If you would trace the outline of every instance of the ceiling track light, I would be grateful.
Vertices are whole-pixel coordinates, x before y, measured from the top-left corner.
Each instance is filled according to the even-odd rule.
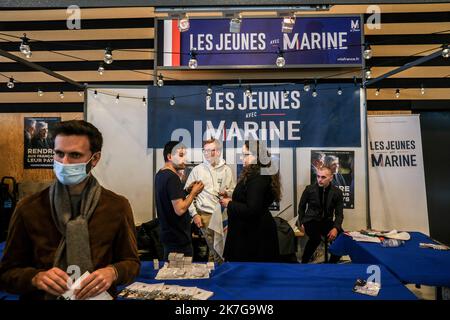
[[[117,104],[118,104],[120,99],[120,95],[118,93],[115,100],[116,105]]]
[[[142,100],[143,107],[144,106],[148,105],[147,104],[146,99],[146,97],[143,97]]]
[[[337,93],[339,96],[342,95],[343,91],[341,87],[339,87]]]
[[[396,89],[395,96],[397,98],[401,97],[400,96],[400,89]]]
[[[97,98],[98,97],[98,93],[97,90],[94,90],[94,98]]]
[[[375,92],[375,96],[379,96],[380,94],[380,90],[378,87]]]
[[[38,96],[41,97],[44,95],[44,92],[39,88],[37,92]]]
[[[292,33],[294,25],[295,25],[296,18],[294,14],[290,14],[292,15],[287,16],[282,19],[282,33]]]
[[[64,99],[64,92],[62,91],[61,90],[59,95],[61,99]]]
[[[242,19],[240,14],[238,14],[233,17],[233,18],[230,19],[230,25],[229,32],[232,33],[240,33],[241,26],[242,22]]]
[[[178,19],[178,28],[180,32],[185,32],[189,30],[190,26],[189,18],[186,12],[182,17]]]

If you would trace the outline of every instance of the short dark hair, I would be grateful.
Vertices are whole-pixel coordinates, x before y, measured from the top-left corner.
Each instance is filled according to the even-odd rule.
[[[177,146],[178,146],[177,149],[178,149],[185,146],[180,142],[178,141],[170,141],[165,144],[163,152],[164,161],[167,162],[168,160],[168,155],[172,153],[173,149]]]
[[[103,138],[101,132],[92,124],[86,121],[82,120],[70,120],[68,121],[63,121],[56,124],[53,128],[52,132],[54,137],[58,135],[71,136],[69,135],[87,136],[89,140],[90,146],[90,152],[95,153],[101,151],[103,143]]]
[[[325,170],[329,171],[333,176],[333,170],[328,166],[324,166],[326,165],[322,166],[319,168],[317,169],[320,170]]]

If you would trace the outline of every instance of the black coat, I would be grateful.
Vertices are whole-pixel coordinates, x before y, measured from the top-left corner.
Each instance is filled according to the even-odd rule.
[[[330,190],[327,198],[326,205],[325,216],[322,218],[322,208],[320,201],[319,187],[317,183],[312,185],[308,185],[303,192],[300,202],[298,211],[299,215],[299,220],[301,224],[314,220],[319,221],[323,219],[334,221],[334,225],[338,230],[342,230],[342,223],[344,218],[343,213],[343,192],[337,187],[330,184]]]
[[[271,176],[255,174],[247,179],[246,183],[240,182],[237,184],[227,208],[228,216],[228,231],[224,251],[224,257],[226,261],[238,261],[271,262],[278,261],[279,257],[279,251],[276,224],[268,208],[274,202],[274,196],[271,187]]]

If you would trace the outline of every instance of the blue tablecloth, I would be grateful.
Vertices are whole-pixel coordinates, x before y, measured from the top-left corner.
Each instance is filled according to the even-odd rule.
[[[209,279],[191,280],[166,280],[165,283],[187,286],[194,286],[214,292],[213,300],[319,300],[323,299],[332,300],[381,300],[413,300],[417,298],[406,288],[389,272],[381,265],[381,278],[382,288],[376,298],[352,292],[353,286],[357,278],[367,279],[367,265],[355,264],[332,265],[328,264],[284,264],[262,263],[225,263],[216,268]],[[156,272],[153,268],[153,262],[142,262],[140,275],[135,281],[151,283],[163,282],[155,279]],[[17,299],[17,296],[0,292],[0,299]],[[4,245],[3,242],[0,246],[0,257],[2,256]]]
[[[382,247],[380,244],[354,241],[351,237],[341,234],[330,247],[330,252],[339,255],[349,255],[353,263],[365,263],[383,265],[402,282],[406,283],[436,286],[450,287],[450,251],[441,251],[437,250],[420,248],[418,243],[436,243],[427,236],[418,232],[410,232],[411,239],[405,242],[405,244],[399,247]]]
[[[382,288],[376,298],[352,292],[352,289],[357,278],[368,279],[368,274],[366,273],[368,265],[350,264],[333,265],[329,264],[286,264],[264,263],[225,263],[215,269],[209,279],[191,280],[167,280],[163,281],[154,279],[156,273],[153,269],[153,263],[143,262],[140,275],[136,281],[151,283],[164,282],[168,284],[176,284],[184,286],[194,286],[215,292],[211,300],[381,300],[388,300],[392,299],[401,300],[413,300],[417,298],[382,266],[381,269],[381,278]]]

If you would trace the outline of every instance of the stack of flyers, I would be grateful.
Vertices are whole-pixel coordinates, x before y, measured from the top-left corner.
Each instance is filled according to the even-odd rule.
[[[358,293],[367,295],[372,296],[377,296],[381,288],[381,284],[374,282],[369,281],[369,282],[366,281],[361,279],[357,279],[353,288],[353,291]]]
[[[155,300],[160,293],[163,289],[164,283],[153,284],[149,284],[140,282],[135,282],[124,289],[117,295],[120,297],[129,299],[146,300]]]
[[[166,263],[158,272],[155,279],[160,280],[166,280],[189,279],[205,279],[209,278],[212,270],[214,270],[214,262],[206,264],[194,263],[180,267],[177,267]]]
[[[148,284],[140,282],[135,282],[121,291],[118,296],[127,299],[150,300],[206,300],[213,296],[213,292],[194,287],[185,287],[177,285],[167,285],[163,283],[153,284]]]

